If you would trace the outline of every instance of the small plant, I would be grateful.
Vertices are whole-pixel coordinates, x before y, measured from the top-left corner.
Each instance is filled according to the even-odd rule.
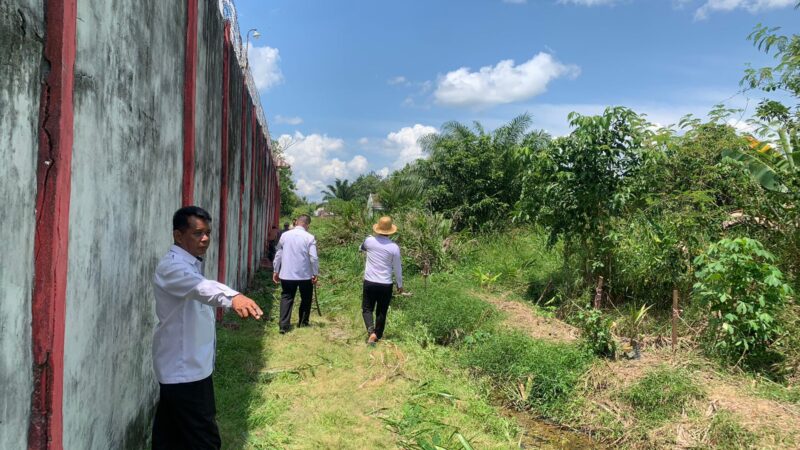
[[[747,238],[721,239],[694,260],[698,268],[694,290],[695,296],[709,311],[708,337],[713,349],[725,358],[742,360],[748,354],[763,354],[782,330],[775,318],[780,308],[792,294],[792,288],[785,283],[782,272],[773,265],[775,257],[765,249],[760,242]]]
[[[751,432],[738,423],[732,414],[726,411],[721,411],[715,414],[711,422],[708,432],[709,443],[715,448],[723,450],[749,449],[754,448],[757,441],[756,436]]]
[[[478,281],[480,287],[485,289],[489,288],[495,284],[503,273],[492,274],[491,272],[485,272],[479,267],[475,269],[473,273]]]
[[[630,353],[626,353],[625,356],[632,359],[638,359],[640,355],[640,333],[641,325],[648,313],[652,305],[643,305],[638,308],[631,306],[627,309],[626,313],[623,317],[620,328],[623,335],[628,338],[631,349]]]
[[[600,310],[592,309],[584,309],[577,314],[577,318],[581,331],[581,335],[587,347],[595,354],[603,357],[614,358],[617,350],[617,344],[612,333],[612,328],[613,324],[610,318],[604,315]]]
[[[693,382],[688,373],[683,370],[664,367],[660,367],[646,375],[622,394],[623,399],[632,406],[637,416],[652,425],[657,425],[679,413],[693,400],[702,398],[704,395],[702,390]]]
[[[456,342],[478,329],[483,324],[496,318],[495,309],[487,303],[454,290],[441,288],[432,286],[427,293],[427,298],[402,303],[397,305],[404,311],[406,317],[410,322],[424,325],[437,344],[448,345]]]

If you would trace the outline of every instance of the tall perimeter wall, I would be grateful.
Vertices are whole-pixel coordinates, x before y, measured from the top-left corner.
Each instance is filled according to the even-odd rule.
[[[0,449],[118,449],[147,447],[157,388],[152,369],[151,344],[156,319],[150,281],[156,264],[171,244],[171,214],[182,205],[195,204],[206,208],[213,217],[212,246],[206,258],[206,276],[244,290],[265,253],[267,233],[279,214],[279,190],[266,122],[248,74],[243,70],[238,29],[223,17],[220,0],[5,0],[0,3],[0,162],[0,192],[6,209],[0,216],[0,375]]]

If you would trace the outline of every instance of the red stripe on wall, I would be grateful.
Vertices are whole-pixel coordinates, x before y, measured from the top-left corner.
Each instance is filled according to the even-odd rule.
[[[223,58],[222,98],[221,161],[221,178],[220,201],[218,268],[217,278],[219,282],[226,283],[227,230],[227,223],[229,176],[228,158],[229,154],[228,148],[229,142],[229,112],[230,90],[230,72],[229,67],[231,50],[230,33],[231,23],[226,20],[224,29]],[[218,321],[221,321],[224,309],[218,307],[216,316]]]
[[[195,121],[197,58],[197,31],[198,9],[197,0],[187,0],[187,20],[185,50],[183,127],[183,168],[182,191],[182,204],[185,206],[193,204],[195,168]]]
[[[36,221],[34,241],[34,280],[32,296],[32,326],[33,386],[28,449],[61,449],[63,436],[63,413],[62,409],[66,294],[68,257],[70,190],[73,137],[73,88],[76,47],[76,27],[77,13],[76,0],[46,0],[46,37],[44,45],[44,58],[51,67],[41,91],[39,118],[39,143],[37,172]]]

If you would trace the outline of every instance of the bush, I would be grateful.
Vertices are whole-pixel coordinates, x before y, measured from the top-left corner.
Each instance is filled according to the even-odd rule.
[[[410,322],[424,325],[437,344],[444,345],[452,344],[464,336],[473,332],[481,325],[495,318],[496,314],[494,307],[478,299],[469,296],[465,296],[457,290],[432,287],[428,288],[427,293],[407,300],[403,299],[398,305],[404,312],[406,317]]]
[[[499,382],[512,383],[515,387],[521,384],[524,392],[520,392],[529,407],[535,408],[544,413],[551,411],[571,393],[592,359],[589,353],[575,345],[552,343],[536,340],[520,333],[495,332],[491,334],[480,334],[469,340],[463,349],[461,359],[465,365],[493,378]]]
[[[352,243],[362,240],[371,233],[371,221],[366,214],[366,208],[361,202],[353,201],[345,201],[337,199],[329,200],[328,209],[334,214],[332,221],[331,231],[325,234],[326,243],[336,245]]]
[[[585,346],[595,354],[602,357],[614,358],[616,354],[617,346],[611,331],[612,321],[610,317],[604,315],[601,311],[594,309],[582,310],[577,314],[577,318],[581,331],[581,335]]]
[[[416,210],[412,210],[396,218],[399,225],[398,242],[401,247],[405,262],[404,267],[414,272],[423,271],[427,265],[428,271],[437,271],[446,269],[455,251],[455,238],[452,234],[452,220],[446,218],[441,214]]]
[[[757,441],[756,436],[751,432],[738,423],[731,413],[724,411],[720,411],[712,419],[708,433],[708,437],[711,445],[715,448],[723,450],[749,449],[754,448]]]
[[[760,242],[747,238],[723,239],[709,247],[706,252],[695,259],[695,263],[698,268],[694,292],[701,304],[710,311],[708,331],[709,343],[724,358],[735,360],[749,354],[757,357],[765,353],[781,329],[775,318],[781,307],[792,293],[791,287],[784,282],[782,272],[772,264],[776,258],[765,249]]]
[[[702,398],[704,395],[702,391],[691,379],[686,371],[679,369],[674,369],[666,367],[660,367],[649,373],[622,394],[623,399],[633,407],[636,414],[640,419],[653,425],[657,425],[679,413],[693,400]]]

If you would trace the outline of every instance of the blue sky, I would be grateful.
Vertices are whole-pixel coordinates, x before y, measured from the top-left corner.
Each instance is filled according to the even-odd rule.
[[[759,21],[797,34],[800,12],[792,9],[797,0],[406,0],[393,2],[376,0],[235,0],[241,31],[256,27],[262,35],[248,53],[273,138],[287,144],[287,158],[293,167],[300,194],[318,200],[320,190],[336,178],[352,179],[367,171],[386,173],[423,155],[415,140],[453,119],[467,124],[477,120],[490,130],[527,111],[533,118],[533,125],[560,136],[569,132],[565,116],[570,112],[598,113],[608,105],[623,105],[645,114],[654,122],[666,126],[688,113],[703,115],[716,103],[726,101],[730,106],[753,108],[759,97],[740,95],[738,83],[748,62],[758,66],[772,63],[745,38]]]

